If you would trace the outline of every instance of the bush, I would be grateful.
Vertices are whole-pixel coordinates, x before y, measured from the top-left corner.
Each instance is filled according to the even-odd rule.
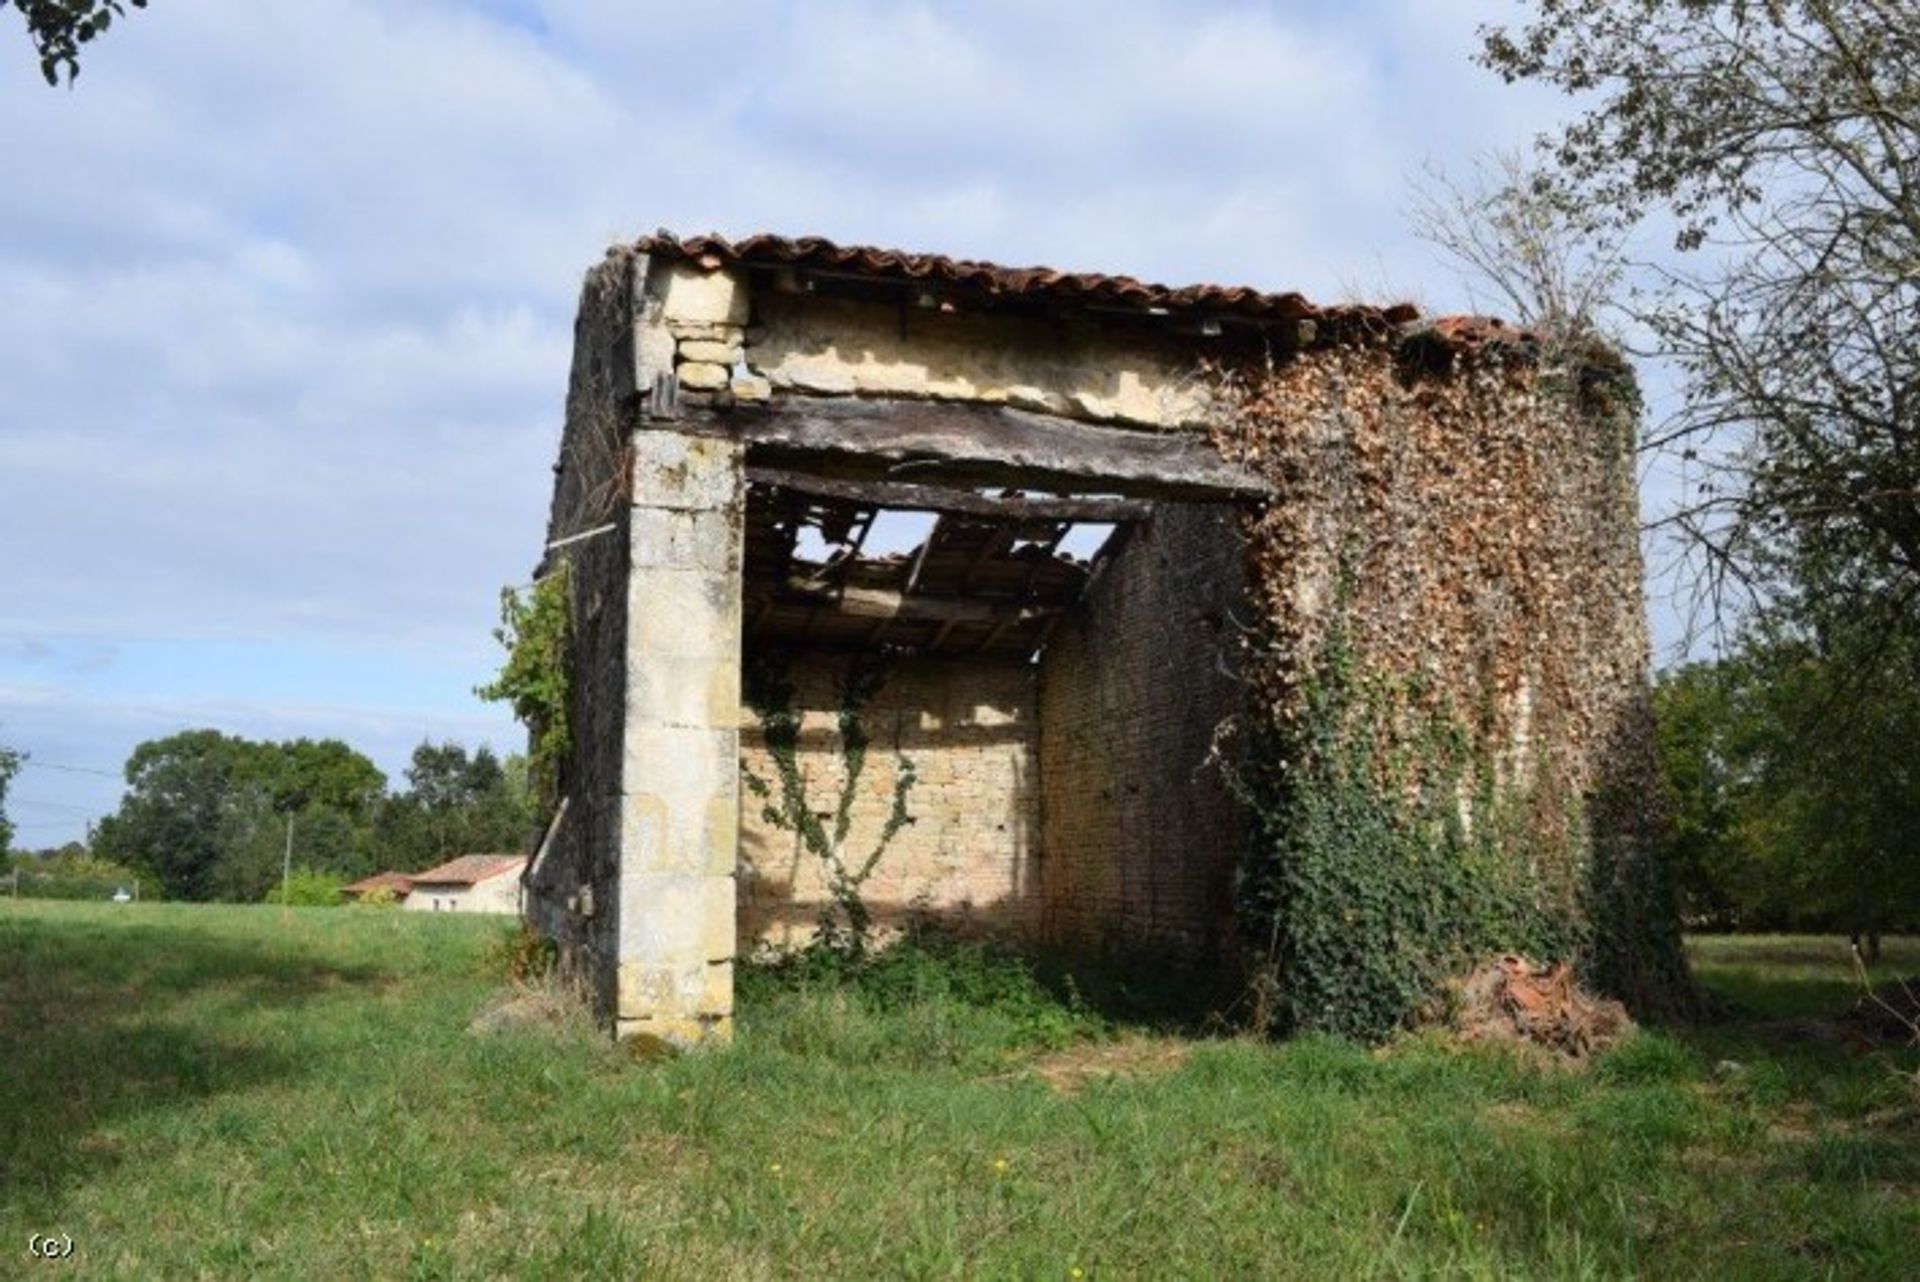
[[[307,869],[298,869],[291,874],[284,886],[275,886],[264,895],[264,902],[289,906],[336,906],[343,902],[342,889],[346,880],[336,874]]]
[[[768,1028],[774,1040],[793,1050],[851,1063],[990,1064],[1016,1052],[1058,1048],[1109,1033],[1107,1023],[1087,1008],[1069,983],[1058,993],[1044,983],[1028,961],[1000,946],[920,933],[878,952],[858,957],[820,944],[741,968],[740,983],[745,1019]]]
[[[488,950],[485,966],[489,974],[499,974],[516,983],[525,983],[548,977],[557,966],[558,954],[556,942],[524,923],[494,939]]]

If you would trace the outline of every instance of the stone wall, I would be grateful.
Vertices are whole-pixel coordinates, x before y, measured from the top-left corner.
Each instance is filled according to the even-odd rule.
[[[625,263],[613,259],[587,274],[576,322],[574,353],[547,537],[549,545],[610,524],[613,528],[546,554],[540,572],[568,571],[571,591],[570,721],[573,747],[558,771],[558,793],[567,807],[542,856],[527,870],[525,912],[528,921],[559,944],[564,966],[590,987],[597,1008],[610,1018],[615,1002],[620,781],[627,652],[627,452],[616,410],[619,389],[631,381],[630,274]]]
[[[890,841],[862,897],[884,931],[916,914],[969,932],[1029,936],[1038,917],[1039,821],[1034,667],[1024,661],[898,661],[861,716],[872,742],[854,800],[847,849],[859,860],[872,850],[891,809],[900,756],[910,760],[917,778],[906,803],[913,820]],[[742,796],[740,940],[788,947],[806,942],[829,901],[819,860],[761,814],[765,804],[749,792]],[[800,657],[788,670],[802,718],[799,765],[817,812],[831,815],[847,772],[836,722],[846,657],[817,654]],[[742,773],[765,782],[778,796],[778,773],[751,712],[742,720]]]
[[[1163,504],[1108,564],[1077,612],[1057,630],[1039,665],[1043,875],[1042,935],[1050,944],[1073,951],[1112,954],[1158,953],[1188,960],[1216,960],[1232,950],[1232,875],[1245,843],[1242,815],[1210,756],[1215,729],[1238,709],[1242,686],[1230,672],[1246,607],[1241,542],[1231,510]]]
[[[1250,679],[1256,720],[1274,728],[1289,769],[1261,786],[1272,801],[1271,873],[1281,962],[1295,988],[1350,997],[1362,981],[1401,993],[1481,954],[1522,948],[1581,954],[1591,978],[1645,1010],[1684,999],[1684,965],[1652,833],[1658,821],[1648,709],[1648,655],[1633,462],[1638,403],[1629,371],[1601,352],[1572,368],[1542,367],[1517,348],[1463,354],[1416,338],[1301,353],[1245,368],[1223,382],[1219,444],[1268,476],[1277,493],[1250,528],[1250,560],[1263,644]],[[1387,813],[1428,839],[1418,886],[1392,860],[1362,871],[1367,851],[1328,854],[1335,842],[1289,836],[1332,813]],[[1342,930],[1398,940],[1405,974],[1386,974],[1386,950],[1350,949]],[[1297,892],[1302,884],[1346,897],[1334,910]],[[1316,1008],[1309,1017],[1339,1028],[1338,1016]]]
[[[653,266],[647,292],[660,300],[639,338],[642,365],[649,375],[673,370],[684,390],[758,401],[777,394],[862,395],[962,400],[1147,427],[1204,428],[1209,401],[1190,346],[1140,331],[1102,325],[1094,320],[985,315],[750,287],[738,272],[703,270],[685,262]]]

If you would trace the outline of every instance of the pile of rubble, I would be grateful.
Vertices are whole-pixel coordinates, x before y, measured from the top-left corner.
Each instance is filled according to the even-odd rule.
[[[1588,994],[1575,983],[1571,966],[1564,962],[1546,966],[1511,953],[1483,964],[1450,986],[1450,1024],[1465,1040],[1531,1043],[1578,1060],[1610,1046],[1635,1029],[1633,1022],[1620,1002]]]

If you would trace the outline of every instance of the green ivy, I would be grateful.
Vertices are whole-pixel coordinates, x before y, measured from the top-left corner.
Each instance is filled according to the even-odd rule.
[[[571,609],[570,576],[565,562],[524,592],[508,587],[501,592],[501,624],[493,633],[508,653],[496,678],[474,691],[482,699],[507,702],[530,733],[528,776],[543,810],[550,811],[557,802],[560,764],[572,746],[569,718]]]
[[[1249,744],[1233,781],[1253,816],[1253,837],[1238,876],[1239,918],[1248,926],[1257,960],[1257,990],[1269,995],[1264,1022],[1376,1042],[1405,1027],[1435,1002],[1445,978],[1491,952],[1520,951],[1543,957],[1567,957],[1581,950],[1580,915],[1568,898],[1564,861],[1541,856],[1578,849],[1579,816],[1562,807],[1562,832],[1540,832],[1543,807],[1519,789],[1501,796],[1459,718],[1434,714],[1389,748],[1379,727],[1409,720],[1409,692],[1378,678],[1362,677],[1346,647],[1336,639],[1305,695],[1303,713],[1290,729],[1269,726]]]
[[[914,763],[896,748],[896,771],[889,814],[869,851],[863,857],[849,858],[847,849],[853,802],[857,796],[871,741],[861,714],[887,680],[891,657],[885,653],[863,654],[851,658],[841,680],[837,720],[844,774],[828,826],[813,806],[797,753],[803,718],[795,705],[795,691],[786,664],[764,655],[745,672],[746,701],[760,719],[764,743],[776,769],[777,787],[749,769],[743,773],[747,789],[762,803],[761,818],[776,828],[794,833],[802,845],[822,865],[832,902],[822,914],[818,938],[823,947],[857,957],[866,954],[873,920],[861,892],[899,831],[914,821],[907,802],[918,777]]]

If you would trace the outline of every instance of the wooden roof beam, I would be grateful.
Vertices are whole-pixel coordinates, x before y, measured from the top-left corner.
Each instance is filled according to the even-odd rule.
[[[1182,501],[1234,501],[1266,497],[1272,488],[1258,475],[1224,458],[1204,437],[1196,432],[1110,426],[994,405],[912,399],[783,395],[766,404],[703,410],[683,421],[683,430],[707,431],[745,441],[750,463],[842,479],[858,477],[950,486],[1010,485],[1066,493],[1111,494]]]
[[[806,579],[793,579],[786,585],[791,602],[831,609],[851,617],[944,623],[970,623],[992,626],[1006,621],[1018,622],[1047,618],[1065,606],[1048,606],[1017,602],[999,602],[971,597],[938,597],[877,588],[847,587],[837,599],[809,590]]]
[[[1016,497],[984,495],[973,490],[879,479],[859,480],[834,479],[788,468],[748,465],[747,481],[815,497],[871,505],[884,510],[920,511],[1014,521],[1043,520],[1116,524],[1147,519],[1152,513],[1152,502],[1140,499],[1097,497]]]

